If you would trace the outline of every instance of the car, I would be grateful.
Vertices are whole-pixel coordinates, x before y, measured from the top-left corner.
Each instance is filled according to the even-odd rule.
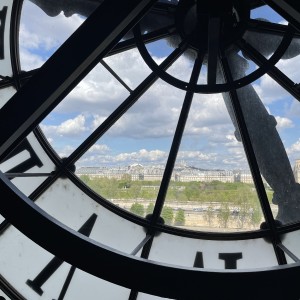
[[[199,211],[200,212],[205,210],[202,208],[193,208],[193,211]]]

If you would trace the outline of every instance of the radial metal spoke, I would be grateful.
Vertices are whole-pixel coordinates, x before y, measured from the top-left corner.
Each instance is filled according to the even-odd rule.
[[[88,73],[116,44],[126,32],[133,27],[140,18],[149,10],[156,0],[112,0],[108,1],[104,1],[95,11],[50,58],[40,69],[38,73],[4,105],[0,111],[0,127],[5,128],[0,137],[0,159],[4,157],[40,123],[46,115],[54,109],[61,101]],[[25,103],[24,99],[29,99]]]
[[[212,17],[209,21],[208,30],[208,55],[207,76],[207,84],[210,85],[214,85],[216,84],[217,68],[219,53],[219,47],[221,36],[220,38],[221,30],[221,22],[220,18],[216,17]]]
[[[111,74],[116,80],[120,82],[123,86],[124,87],[129,91],[130,94],[132,91],[129,87],[117,74],[104,60],[101,60],[100,62]]]
[[[146,244],[152,237],[151,235],[147,234],[146,236],[141,242],[130,254],[135,256]]]
[[[288,25],[278,24],[256,19],[250,19],[248,22],[248,26],[247,30],[249,31],[263,33],[273,35],[282,36],[289,30],[289,26]],[[294,36],[300,38],[300,34],[299,32],[295,32]]]
[[[264,216],[270,230],[270,235],[273,245],[274,250],[279,264],[286,264],[286,260],[284,255],[282,251],[276,246],[281,243],[279,235],[277,231],[275,221],[271,209],[264,186],[260,172],[258,164],[251,140],[249,132],[244,116],[238,95],[236,90],[232,89],[229,93],[231,104],[241,137],[246,155],[253,178],[260,202]],[[232,84],[233,80],[230,68],[227,59],[223,53],[221,60],[221,65],[224,78],[227,83]]]
[[[168,158],[160,187],[157,198],[151,219],[150,224],[153,225],[157,224],[161,214],[162,209],[164,205],[165,199],[169,185],[176,160],[179,149],[184,131],[189,112],[194,94],[192,91],[187,91],[185,97],[182,107],[177,126],[175,132],[170,151]],[[191,90],[196,86],[200,73],[202,65],[203,59],[203,54],[198,53],[198,56],[194,64],[193,70],[191,76],[189,84]]]
[[[288,92],[299,101],[300,101],[300,91],[298,85],[295,83],[275,66],[261,54],[253,47],[247,43],[243,40],[242,40],[237,43],[240,47],[254,63],[260,66],[266,67],[268,69],[267,74],[272,78]]]
[[[142,36],[142,40],[145,44],[157,41],[168,37],[174,34],[175,33],[175,29],[174,25],[172,25],[158,30],[152,31],[143,35]],[[136,40],[133,38],[131,38],[120,42],[108,53],[106,57],[120,53],[131,49],[136,48]]]
[[[5,176],[10,179],[17,177],[21,177],[25,178],[32,177],[46,177],[54,175],[51,173],[4,173]]]
[[[148,259],[151,249],[153,241],[154,236],[153,233],[151,234],[147,234],[146,237],[146,239],[148,235],[151,238],[149,239],[148,239],[146,243],[143,247],[142,252],[140,257],[144,259]],[[139,292],[136,290],[131,290],[128,300],[136,300],[138,296]]]
[[[298,257],[288,249],[282,244],[278,244],[277,246],[283,251],[292,259],[295,261],[293,262],[298,262],[300,261]]]
[[[102,124],[101,124],[65,161],[64,166],[74,163],[106,132],[112,125],[116,123],[119,118],[124,115],[129,108],[156,82],[159,77],[153,72],[131,93],[131,94]],[[170,54],[161,65],[161,68],[165,70],[170,66],[181,56],[185,49],[185,47],[179,47]]]

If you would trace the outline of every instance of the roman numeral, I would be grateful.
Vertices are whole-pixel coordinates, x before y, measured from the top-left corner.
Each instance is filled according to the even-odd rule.
[[[5,158],[1,163],[5,162],[12,158],[17,156],[18,155],[22,153],[20,152],[26,151],[29,153],[30,157],[24,161],[15,166],[6,172],[7,173],[23,173],[36,166],[38,167],[42,167],[43,165],[42,161],[40,159],[32,147],[27,139],[25,139],[7,156]],[[8,178],[12,179],[15,177],[10,177]]]
[[[2,10],[0,12],[0,59],[3,60],[4,58],[4,38],[5,26],[7,11],[8,7],[6,6],[4,6]]]
[[[237,260],[242,259],[242,253],[219,253],[219,259],[224,260],[225,264],[225,269],[237,269]]]
[[[242,259],[242,257],[243,257],[241,252],[237,252],[239,253],[219,253],[219,258],[220,260],[224,260],[225,268],[226,269],[237,269],[237,260]],[[193,267],[202,268],[204,268],[203,255],[203,253],[201,252],[197,252],[195,258]]]
[[[54,257],[36,277],[32,280],[27,279],[26,284],[32,288],[37,294],[42,295],[43,293],[42,286],[55,272],[62,265],[64,261],[57,257]],[[92,214],[90,218],[86,221],[78,231],[80,233],[86,236],[89,236],[93,228],[97,218],[97,214]],[[60,294],[58,300],[62,300],[63,299],[71,281],[76,268],[71,266],[70,270],[63,286]]]
[[[193,267],[202,268],[204,268],[203,255],[203,253],[201,252],[197,252],[196,255]]]

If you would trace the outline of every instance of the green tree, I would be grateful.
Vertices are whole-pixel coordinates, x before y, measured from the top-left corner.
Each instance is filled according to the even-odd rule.
[[[79,177],[85,184],[89,186],[89,185],[91,181],[90,177],[87,175],[83,175],[79,176]]]
[[[171,225],[173,221],[174,216],[173,209],[171,207],[165,206],[162,210],[161,217],[163,218],[166,225]]]
[[[220,222],[221,227],[226,228],[227,228],[230,217],[230,211],[228,203],[222,203],[220,211],[218,214],[219,224]]]
[[[239,207],[240,208],[239,211],[238,220],[238,224],[240,228],[244,228],[244,225],[247,224],[247,223],[249,219],[249,204],[245,202],[246,203],[242,203]]]
[[[183,226],[185,223],[185,216],[184,211],[183,209],[179,209],[176,214],[175,217],[175,221],[174,225],[179,226]]]
[[[154,205],[151,201],[151,203],[149,203],[146,209],[146,215],[152,214],[154,209]]]
[[[200,200],[200,190],[199,183],[197,182],[190,182],[186,187],[184,191],[184,194],[188,201],[193,200]]]
[[[119,188],[124,188],[126,189],[131,187],[132,182],[131,175],[129,174],[123,174],[121,180],[119,180]]]
[[[207,208],[207,210],[204,217],[205,217],[205,218],[207,222],[209,227],[211,227],[213,219],[214,213],[214,211],[212,205],[210,204]]]
[[[262,212],[260,208],[261,207],[255,206],[257,207],[254,207],[252,212],[251,213],[251,222],[254,227],[257,227],[262,221]]]
[[[130,212],[134,213],[135,214],[140,216],[144,216],[144,206],[142,204],[138,203],[133,203],[130,208]]]

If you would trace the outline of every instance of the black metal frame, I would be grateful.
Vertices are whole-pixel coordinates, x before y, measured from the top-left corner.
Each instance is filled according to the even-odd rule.
[[[300,9],[299,2],[296,0],[263,0],[263,1],[282,16],[299,31],[300,29]]]
[[[280,234],[300,229],[300,223],[277,227],[266,197],[259,170],[243,118],[237,95],[234,90],[253,81],[266,72],[296,98],[300,101],[300,92],[292,81],[274,66],[286,50],[294,36],[300,36],[289,27],[250,20],[248,24],[248,30],[285,34],[282,42],[271,58],[267,60],[252,47],[241,40],[236,43],[242,49],[261,67],[247,77],[233,82],[225,55],[221,56],[226,83],[219,90],[215,82],[216,65],[218,53],[210,52],[213,65],[209,78],[207,91],[205,87],[201,92],[220,92],[225,86],[230,93],[246,151],[268,227],[259,231],[224,234],[220,233],[196,232],[169,227],[160,223],[159,219],[190,106],[194,92],[200,92],[195,87],[201,66],[201,59],[197,60],[191,80],[183,86],[187,93],[170,152],[169,158],[152,217],[148,220],[142,219],[118,208],[93,192],[74,175],[70,168],[141,96],[186,49],[187,43],[183,42],[160,66],[154,67],[153,72],[134,90],[129,89],[130,95],[69,157],[63,160],[55,154],[39,129],[34,129],[44,115],[50,112],[53,108],[103,57],[116,54],[135,47],[142,49],[145,43],[154,41],[173,34],[175,30],[173,26],[142,35],[136,26],[136,39],[131,39],[121,42],[115,46],[118,40],[156,1],[150,0],[125,2],[123,9],[119,16],[121,25],[117,26],[115,20],[105,19],[107,31],[79,58],[75,60],[75,64],[50,87],[47,96],[42,82],[55,72],[57,65],[67,58],[75,45],[85,42],[86,30],[93,30],[100,21],[104,11],[114,9],[114,5],[108,0],[86,23],[86,27],[78,31],[41,69],[28,72],[21,72],[18,59],[18,41],[17,37],[19,17],[22,0],[15,1],[11,45],[13,77],[3,79],[0,83],[0,88],[13,85],[19,91],[0,112],[0,125],[10,129],[0,137],[0,157],[5,157],[10,150],[32,130],[57,168],[28,198],[21,194],[8,180],[4,174],[0,174],[0,190],[10,202],[0,203],[0,211],[7,220],[0,225],[0,234],[6,229],[10,222],[37,243],[64,260],[94,275],[132,289],[130,299],[136,299],[138,291],[180,299],[198,299],[200,294],[204,298],[223,298],[226,294],[232,299],[239,299],[246,289],[248,294],[243,299],[287,298],[292,299],[299,299],[299,293],[291,287],[297,285],[300,267],[297,257],[281,244]],[[286,264],[284,252],[298,262],[294,265],[251,271],[215,271],[176,267],[147,261],[156,231],[192,238],[218,240],[236,240],[267,237],[271,239],[279,264]],[[146,228],[145,237],[129,256],[95,242],[66,227],[41,210],[32,202],[36,199],[61,176],[66,176],[93,199],[115,213]],[[40,111],[39,103],[27,109],[27,114],[21,116],[21,122],[15,125],[9,120],[10,116],[18,110],[24,112],[25,104],[20,110],[20,104],[25,96],[32,99],[34,89],[36,94],[39,86],[37,100],[43,100],[47,106]],[[260,291],[260,295],[248,288],[250,282]],[[218,282],[218,289],[211,290],[210,285],[211,281]],[[227,290],[233,281],[236,282],[233,292]],[[76,72],[81,61],[84,65],[83,70]],[[149,59],[142,50],[142,55],[149,66]],[[23,89],[22,84],[33,75],[33,77]],[[141,258],[133,257],[143,248]],[[252,1],[254,6],[261,6],[261,1]],[[272,288],[277,285],[285,288],[279,290]],[[64,248],[60,247],[58,241],[64,241]],[[89,55],[93,57],[87,62],[85,58]],[[140,279],[141,270],[146,275]],[[111,69],[112,76],[119,77]],[[40,234],[40,228],[44,229],[44,234]],[[126,24],[121,22],[122,17],[126,20]],[[30,124],[26,123],[28,118],[31,118]],[[11,298],[15,294],[11,288]],[[130,268],[131,276],[126,273]],[[215,45],[215,40],[209,41]],[[102,42],[104,47],[98,47]],[[119,4],[124,2],[115,0]],[[113,27],[118,28],[116,33]]]
[[[195,268],[184,268],[150,261],[122,253],[87,238],[62,224],[39,208],[12,185],[12,183],[1,174],[0,188],[9,200],[6,205],[1,205],[1,213],[10,219],[14,226],[41,246],[67,262],[89,273],[119,285],[139,291],[164,297],[180,299],[198,299],[200,294],[202,298],[215,299],[228,296],[232,299],[240,299],[240,294],[245,295],[244,299],[264,299],[268,296],[272,299],[279,299],[283,297],[287,299],[298,299],[299,293],[297,286],[300,269],[300,263],[263,269],[245,270],[229,270],[223,271],[203,270]],[[218,288],[211,290],[211,282],[218,282]],[[233,282],[235,283],[234,290],[229,290]],[[58,246],[59,241],[63,241],[63,247]],[[256,289],[249,288],[249,284],[256,287]],[[274,290],[274,285],[282,287]],[[247,295],[243,294],[247,289]],[[10,214],[13,209],[14,215]],[[130,269],[130,277],[128,273]]]

